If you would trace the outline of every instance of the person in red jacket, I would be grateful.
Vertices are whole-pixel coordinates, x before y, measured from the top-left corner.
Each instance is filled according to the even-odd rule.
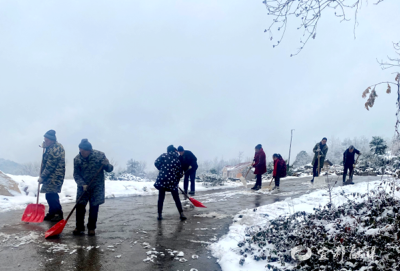
[[[254,159],[252,165],[255,169],[254,173],[256,176],[256,181],[257,179],[255,186],[250,189],[257,190],[261,189],[262,181],[262,174],[266,173],[267,172],[266,161],[266,156],[261,144],[258,144],[255,148],[255,154]]]
[[[286,177],[286,162],[285,162],[280,154],[274,154],[273,157],[274,162],[273,177],[275,180],[275,186],[272,190],[280,191],[279,190],[280,178],[282,177]]]

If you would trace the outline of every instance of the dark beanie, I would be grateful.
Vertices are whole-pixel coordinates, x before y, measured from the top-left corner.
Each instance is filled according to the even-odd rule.
[[[167,152],[170,152],[178,150],[172,145],[171,145],[167,147]]]
[[[51,140],[55,141],[57,140],[56,138],[56,134],[55,136],[56,132],[54,130],[50,130],[46,132],[44,136],[45,137]]]
[[[79,148],[85,150],[91,151],[92,150],[92,146],[90,142],[89,143],[88,139],[82,139],[80,145],[79,143]]]
[[[177,150],[180,152],[183,152],[184,150],[185,149],[181,146],[179,146]]]
[[[325,137],[321,140],[327,140],[327,138]]]
[[[262,146],[263,145],[259,144],[254,148],[259,149],[263,148],[262,147]]]

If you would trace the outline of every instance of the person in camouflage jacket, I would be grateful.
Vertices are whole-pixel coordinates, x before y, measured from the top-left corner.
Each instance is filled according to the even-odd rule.
[[[325,159],[327,155],[328,149],[327,143],[327,139],[325,136],[321,141],[321,142],[316,143],[315,147],[313,148],[314,156],[312,161],[313,169],[313,177],[311,181],[312,183],[314,182],[314,178],[319,176],[319,173],[323,167]]]
[[[44,142],[43,146],[45,149],[42,159],[42,164],[40,176],[38,182],[42,184],[40,193],[45,193],[49,208],[48,214],[45,216],[44,220],[57,222],[63,219],[63,214],[58,193],[61,192],[65,174],[65,152],[63,146],[57,142],[55,130],[49,130],[44,136]]]
[[[89,235],[95,235],[96,224],[98,216],[99,206],[105,202],[105,178],[104,171],[109,172],[113,172],[113,167],[109,162],[104,153],[93,149],[91,144],[87,139],[83,139],[79,145],[79,154],[74,159],[74,178],[77,184],[77,201],[83,195],[82,199],[77,203],[76,212],[76,229],[72,232],[76,235],[83,234],[85,230],[84,219],[86,211],[86,206],[88,202],[90,203],[89,214],[89,220],[87,226]]]

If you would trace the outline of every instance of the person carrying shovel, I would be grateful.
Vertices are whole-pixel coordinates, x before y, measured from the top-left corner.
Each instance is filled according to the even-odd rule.
[[[57,140],[55,130],[50,130],[45,133],[43,147],[45,150],[42,160],[42,165],[40,175],[38,181],[42,186],[40,192],[45,194],[49,206],[49,210],[47,214],[44,218],[45,221],[58,222],[63,219],[63,213],[58,194],[61,192],[65,174],[65,152],[63,147]]]
[[[320,141],[322,142],[317,143],[313,149],[314,155],[312,163],[313,167],[313,177],[311,181],[312,184],[314,182],[314,178],[319,176],[319,174],[323,166],[328,150],[328,146],[326,145],[327,141],[327,137],[325,137]]]
[[[82,196],[76,207],[76,227],[72,234],[76,235],[80,235],[84,234],[85,228],[84,221],[86,210],[86,206],[88,202],[90,203],[89,214],[89,218],[87,226],[89,236],[94,236],[95,234],[96,225],[98,216],[99,206],[105,202],[105,180],[104,171],[109,172],[113,172],[113,165],[110,164],[104,153],[93,149],[91,144],[87,139],[83,139],[79,145],[79,154],[74,159],[74,171],[73,175],[76,183],[77,183],[77,200]],[[91,182],[90,186],[87,185]]]
[[[354,184],[354,182],[352,182],[353,172],[354,172],[355,160],[355,154],[361,155],[360,151],[356,149],[355,149],[353,145],[351,145],[343,154],[343,164],[344,168],[343,177],[343,185],[348,184]],[[349,169],[349,174],[350,178],[349,178],[348,182],[346,182],[346,178],[347,172]]]

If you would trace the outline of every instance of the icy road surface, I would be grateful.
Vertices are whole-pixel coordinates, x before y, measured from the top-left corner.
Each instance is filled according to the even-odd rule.
[[[164,208],[164,220],[156,221],[156,212],[157,196],[138,196],[123,198],[108,199],[105,204],[100,207],[98,226],[95,237],[82,236],[76,237],[71,233],[75,226],[75,216],[71,218],[59,239],[44,240],[44,232],[51,227],[54,223],[29,224],[20,221],[23,210],[4,212],[0,214],[0,270],[110,270],[153,270],[206,271],[221,270],[215,258],[211,256],[208,246],[227,233],[233,216],[243,209],[254,208],[283,200],[288,197],[294,198],[314,190],[323,188],[323,184],[309,185],[310,177],[281,180],[281,191],[277,194],[272,194],[267,190],[252,193],[250,184],[247,191],[243,187],[232,189],[200,192],[193,197],[205,204],[208,208],[198,208],[194,209],[186,202],[185,213],[188,218],[184,223],[179,220],[178,213],[171,196],[167,196]],[[66,216],[74,205],[69,203],[62,206]],[[355,182],[366,182],[369,177],[355,177]]]

